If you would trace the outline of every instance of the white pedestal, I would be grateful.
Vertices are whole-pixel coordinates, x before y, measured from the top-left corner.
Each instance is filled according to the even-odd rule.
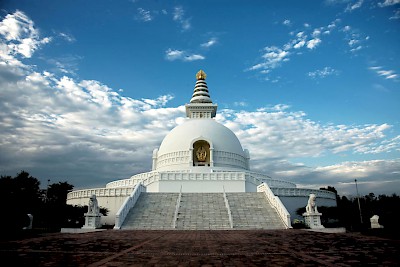
[[[85,213],[85,225],[81,228],[84,229],[94,229],[101,228],[101,226],[102,226],[100,221],[101,219],[101,215],[98,215]]]
[[[311,229],[320,229],[325,228],[321,223],[320,216],[321,218],[322,213],[309,213],[305,212],[307,213],[303,213],[303,215],[305,219],[305,224]]]

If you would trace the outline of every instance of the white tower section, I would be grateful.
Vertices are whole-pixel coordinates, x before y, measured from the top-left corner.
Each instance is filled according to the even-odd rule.
[[[194,92],[190,101],[190,104],[185,104],[186,112],[186,116],[189,118],[214,118],[216,114],[217,109],[217,105],[212,103],[209,93],[207,85],[205,81],[206,75],[201,69],[196,75],[197,81],[195,85]]]

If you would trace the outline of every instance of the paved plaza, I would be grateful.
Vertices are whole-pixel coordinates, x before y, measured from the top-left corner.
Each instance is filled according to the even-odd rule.
[[[0,241],[0,250],[1,266],[354,266],[400,266],[400,244],[399,240],[362,235],[358,233],[323,233],[291,229],[293,230],[259,230],[207,231],[171,231],[108,230],[96,232],[74,234],[70,233],[58,233],[48,234],[16,240]]]

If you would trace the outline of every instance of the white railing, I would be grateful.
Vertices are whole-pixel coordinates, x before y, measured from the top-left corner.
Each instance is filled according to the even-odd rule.
[[[281,196],[291,196],[291,197],[295,196],[306,197],[308,198],[310,194],[314,194],[319,198],[324,198],[329,199],[336,200],[336,194],[333,192],[325,190],[310,189],[304,188],[275,188],[271,185],[270,187],[274,194]]]
[[[90,197],[91,195],[95,195],[98,197],[111,197],[128,196],[132,193],[133,187],[125,187],[123,188],[99,188],[85,189],[73,191],[67,194],[67,200],[86,198]]]
[[[275,196],[274,194],[266,183],[263,183],[257,187],[257,192],[264,192],[265,195],[273,207],[275,208],[279,215],[285,225],[286,228],[292,228],[291,223],[290,215],[286,208],[281,201],[278,196]]]
[[[232,215],[230,207],[225,191],[224,186],[223,189],[223,195],[228,214],[230,226],[230,228],[233,228],[233,222]]]
[[[176,224],[178,216],[180,204],[182,193],[182,185],[180,189],[180,190],[176,204],[174,216],[173,221],[172,228],[174,229],[176,228]]]
[[[287,188],[296,188],[296,184],[291,182],[282,180],[274,179],[267,175],[262,173],[252,172],[248,172],[248,174],[254,177],[259,180],[263,181],[263,182],[267,183],[270,188],[272,187]]]
[[[120,229],[127,215],[132,207],[134,206],[142,192],[146,191],[146,188],[141,184],[143,183],[138,183],[135,188],[129,197],[127,197],[123,204],[120,208],[116,214],[115,220],[115,224],[114,229]]]

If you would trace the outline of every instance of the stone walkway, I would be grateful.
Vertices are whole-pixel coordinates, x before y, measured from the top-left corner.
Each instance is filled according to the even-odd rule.
[[[400,241],[358,234],[345,233],[335,234],[313,232],[298,230],[270,230],[198,231],[163,231],[107,230],[105,231],[75,234],[67,233],[46,234],[41,236],[12,241],[0,241],[0,252],[1,266],[176,266],[353,266],[400,266]]]

